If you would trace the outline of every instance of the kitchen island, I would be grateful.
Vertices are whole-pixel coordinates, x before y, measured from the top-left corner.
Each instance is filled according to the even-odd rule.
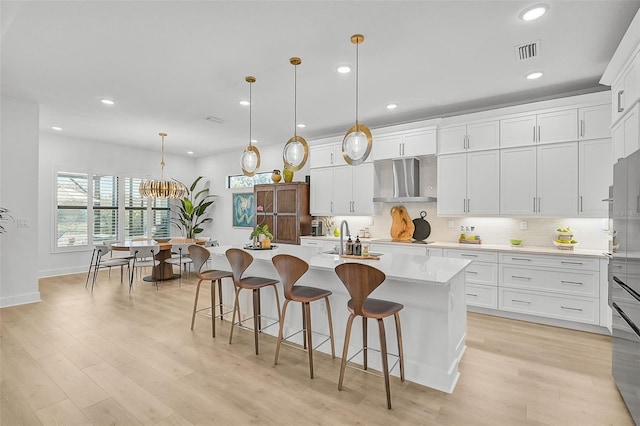
[[[468,260],[413,255],[384,253],[379,260],[363,260],[343,259],[336,255],[321,253],[318,248],[293,245],[278,245],[274,250],[250,250],[255,260],[244,274],[280,279],[270,259],[277,254],[290,254],[301,258],[309,263],[311,269],[300,279],[299,284],[327,289],[333,292],[330,299],[334,328],[336,355],[341,353],[349,313],[346,306],[350,297],[346,289],[335,273],[334,268],[340,263],[356,261],[369,264],[385,272],[387,280],[372,293],[372,297],[404,304],[404,308],[400,313],[404,346],[405,374],[407,380],[452,394],[459,376],[458,365],[465,350],[466,322],[465,279],[464,271],[469,264]],[[321,341],[314,333],[329,334],[323,303],[311,304],[315,343]],[[210,247],[212,268],[230,270],[224,252],[232,246]],[[273,292],[265,291],[261,294],[262,314],[267,317],[278,318]],[[284,335],[290,335],[301,328],[301,315],[292,314],[286,317]],[[362,347],[361,327],[356,323],[350,344],[350,356]],[[386,327],[389,352],[397,354],[395,328],[389,323]],[[379,340],[376,327],[369,327],[368,343],[370,348],[379,349]],[[380,370],[382,365],[378,356],[369,355],[369,368]],[[251,312],[248,293],[241,306],[241,313]],[[262,331],[277,336],[278,329],[275,325]],[[330,354],[330,345],[328,341],[317,349]],[[269,351],[266,345],[262,342],[261,351]],[[399,376],[397,366],[390,374]],[[280,298],[283,297],[282,286],[279,285]],[[230,293],[225,300],[232,301]],[[357,356],[352,362],[360,363]]]

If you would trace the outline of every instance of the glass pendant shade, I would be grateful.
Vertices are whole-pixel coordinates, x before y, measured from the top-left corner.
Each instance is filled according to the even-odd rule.
[[[164,159],[164,137],[168,135],[162,132],[158,134],[162,137],[162,147],[161,154],[162,158],[161,163],[161,180],[144,180],[139,187],[139,192],[142,197],[147,198],[170,199],[181,199],[186,195],[187,191],[185,186],[181,183],[176,181],[164,179],[164,168],[165,164]]]
[[[249,144],[243,152],[240,161],[241,167],[245,176],[254,176],[259,169],[260,165],[260,152],[256,147],[252,145],[252,139],[251,135],[252,129],[252,102],[251,85],[257,80],[252,76],[248,76],[244,79],[249,83],[250,90],[249,109]]]
[[[355,119],[355,125],[348,130],[343,140],[342,147],[342,155],[346,162],[351,165],[358,165],[363,163],[368,157],[371,151],[372,145],[372,134],[367,126],[358,122],[358,65],[359,60],[358,55],[358,45],[364,41],[364,35],[356,34],[351,37],[351,42],[356,45],[356,86]]]
[[[290,62],[294,67],[294,136],[287,141],[283,150],[283,161],[286,168],[292,171],[297,171],[303,168],[308,158],[308,144],[304,137],[297,135],[297,66],[301,64],[301,59],[297,57],[291,57]]]

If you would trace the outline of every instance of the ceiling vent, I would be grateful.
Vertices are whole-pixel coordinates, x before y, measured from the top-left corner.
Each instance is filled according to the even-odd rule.
[[[521,61],[540,56],[540,41],[538,40],[533,42],[532,42],[521,45],[515,47],[516,59],[519,61]]]

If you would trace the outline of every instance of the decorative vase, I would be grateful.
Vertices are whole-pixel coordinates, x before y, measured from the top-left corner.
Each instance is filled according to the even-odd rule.
[[[340,232],[338,227],[336,227],[335,229],[334,227],[334,231],[333,233],[335,237],[339,237],[340,236]]]
[[[282,176],[279,169],[274,169],[271,178],[274,183],[279,183],[282,178]]]
[[[288,183],[292,181],[294,173],[293,171],[287,168],[286,167],[283,171],[284,177],[284,181]]]
[[[261,241],[261,248],[266,249],[270,248],[271,246],[271,240],[267,238]]]

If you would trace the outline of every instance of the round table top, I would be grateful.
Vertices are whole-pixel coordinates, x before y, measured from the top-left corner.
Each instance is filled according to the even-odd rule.
[[[122,242],[117,242],[112,244],[111,246],[113,250],[127,251],[134,247],[144,247],[152,245],[158,245],[160,248],[160,250],[170,250],[173,244],[179,244],[192,243],[200,245],[204,245],[207,240],[195,239],[191,239],[176,237],[177,238],[172,238],[168,241],[158,242],[152,239],[144,240],[129,240]]]

